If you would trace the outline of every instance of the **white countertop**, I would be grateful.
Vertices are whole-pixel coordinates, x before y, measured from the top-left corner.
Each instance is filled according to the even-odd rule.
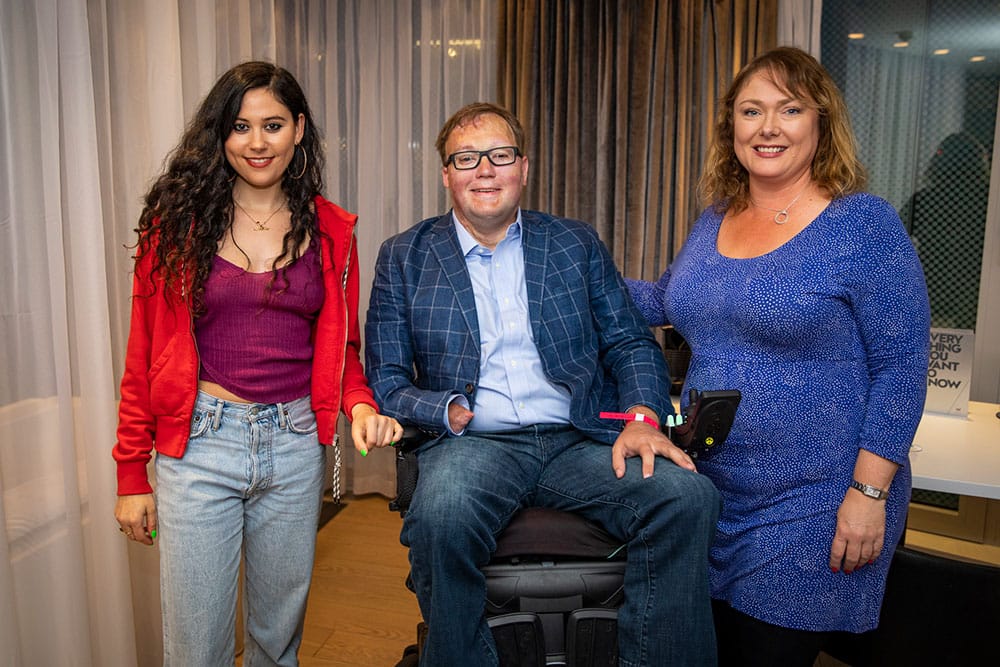
[[[1000,419],[996,416],[1000,408],[997,404],[970,402],[967,418],[929,413],[924,413],[916,434],[910,456],[914,488],[996,499],[1000,499]]]

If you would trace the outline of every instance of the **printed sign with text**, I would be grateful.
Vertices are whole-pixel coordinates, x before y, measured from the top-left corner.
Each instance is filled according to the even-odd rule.
[[[930,329],[931,335],[925,411],[958,416],[967,416],[970,392],[974,345],[974,334],[973,330],[937,328]]]

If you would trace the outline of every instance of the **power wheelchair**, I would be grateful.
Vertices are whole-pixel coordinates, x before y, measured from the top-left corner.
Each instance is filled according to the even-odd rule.
[[[530,506],[518,512],[498,538],[494,557],[483,569],[487,582],[486,617],[496,642],[501,667],[537,667],[550,666],[583,667],[616,666],[618,662],[617,610],[623,599],[626,547],[594,523],[570,512]],[[691,389],[688,409],[679,425],[667,427],[670,439],[695,458],[709,456],[728,436],[740,399],[740,392],[733,390],[699,392]],[[396,449],[397,494],[388,507],[405,517],[419,474],[416,450],[432,436],[408,425]],[[409,648],[402,664],[416,665],[427,628],[422,622],[417,629],[417,645]]]

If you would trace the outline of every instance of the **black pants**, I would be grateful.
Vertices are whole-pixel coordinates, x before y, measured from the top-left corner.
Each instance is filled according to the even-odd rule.
[[[791,629],[766,623],[735,610],[727,603],[713,599],[713,612],[718,644],[719,667],[811,667],[818,655],[826,646],[845,633],[839,632],[820,632]]]

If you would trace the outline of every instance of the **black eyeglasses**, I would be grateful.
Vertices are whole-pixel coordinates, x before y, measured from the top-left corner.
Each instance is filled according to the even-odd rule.
[[[458,170],[470,170],[478,167],[484,155],[494,167],[499,167],[513,164],[521,153],[516,146],[502,146],[483,151],[472,150],[455,152],[446,159],[445,166],[451,164]]]

